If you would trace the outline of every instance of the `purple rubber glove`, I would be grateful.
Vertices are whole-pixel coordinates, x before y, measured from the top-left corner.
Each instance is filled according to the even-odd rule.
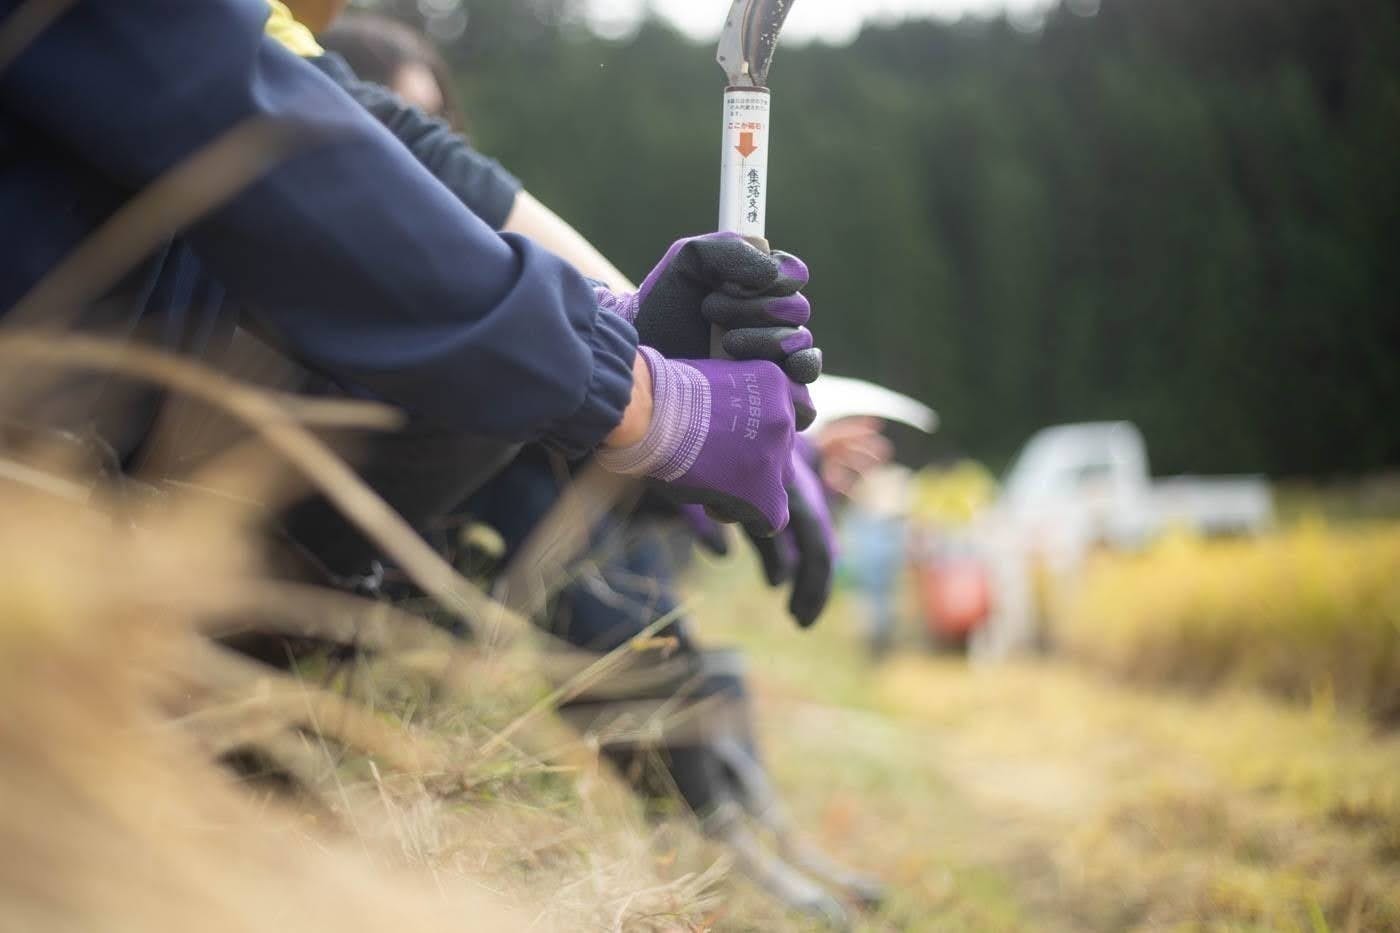
[[[819,618],[829,599],[832,587],[836,540],[824,488],[816,469],[816,450],[801,436],[794,445],[788,489],[790,514],[789,526],[775,538],[754,538],[753,543],[761,559],[768,582],[775,587],[792,580],[789,604],[789,612],[801,627],[809,627]]]
[[[701,359],[709,357],[711,326],[745,332],[741,338],[725,343],[725,351],[736,359],[765,359],[780,364],[792,379],[806,384],[814,381],[821,371],[821,356],[805,326],[810,318],[810,304],[800,290],[808,283],[808,268],[799,258],[780,252],[765,254],[734,233],[718,233],[676,241],[634,294],[617,294],[601,286],[595,289],[600,307],[622,316],[636,326],[642,343],[673,359]]]
[[[644,438],[633,447],[599,450],[595,460],[613,472],[656,479],[664,484],[660,490],[676,501],[704,505],[712,516],[742,523],[751,535],[769,537],[784,528],[788,521],[787,486],[791,479],[795,402],[811,405],[806,388],[789,380],[778,366],[768,361],[668,360],[649,347],[639,348],[652,375],[654,405],[651,423]]]

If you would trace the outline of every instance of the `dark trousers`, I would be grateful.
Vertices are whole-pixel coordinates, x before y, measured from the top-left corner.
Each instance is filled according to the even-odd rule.
[[[450,434],[410,425],[399,431],[358,439],[364,453],[357,460],[357,471],[362,479],[422,535],[439,549],[446,547],[451,515],[482,485],[510,462],[519,447],[499,440]],[[289,541],[312,556],[324,571],[343,581],[370,574],[373,564],[381,558],[377,548],[322,495],[314,494],[295,503],[282,515],[281,528]]]
[[[666,536],[675,529],[674,510],[663,516],[646,513],[630,513],[610,515],[592,532],[589,550],[569,572],[570,583],[560,588],[536,623],[574,646],[593,652],[607,652],[622,646],[656,620],[674,614],[678,604],[675,594],[676,570]],[[498,530],[506,546],[505,558],[508,562],[557,502],[572,478],[567,468],[537,446],[529,446],[466,503],[471,517]],[[676,638],[689,650],[690,646],[684,619],[678,617],[657,634]]]

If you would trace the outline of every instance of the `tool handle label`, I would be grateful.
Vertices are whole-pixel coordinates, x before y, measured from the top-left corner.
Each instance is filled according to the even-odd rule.
[[[719,229],[761,238],[765,236],[768,171],[770,96],[766,89],[748,88],[731,88],[725,92],[719,224]]]

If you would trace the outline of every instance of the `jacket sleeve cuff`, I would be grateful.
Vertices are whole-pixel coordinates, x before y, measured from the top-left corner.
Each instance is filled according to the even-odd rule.
[[[637,352],[638,337],[632,325],[623,319],[600,309],[596,316],[590,342],[594,359],[593,371],[584,401],[572,414],[555,425],[547,433],[548,441],[569,457],[580,457],[592,451],[621,421],[623,413],[632,398],[633,366]]]

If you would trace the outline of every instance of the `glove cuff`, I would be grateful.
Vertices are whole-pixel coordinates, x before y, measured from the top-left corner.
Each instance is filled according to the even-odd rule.
[[[607,470],[627,475],[652,477],[663,482],[673,482],[686,474],[697,458],[710,429],[711,393],[709,383],[699,371],[685,363],[667,360],[650,347],[638,347],[652,373],[653,415],[646,434],[637,444],[624,448],[599,450],[596,460]]]

